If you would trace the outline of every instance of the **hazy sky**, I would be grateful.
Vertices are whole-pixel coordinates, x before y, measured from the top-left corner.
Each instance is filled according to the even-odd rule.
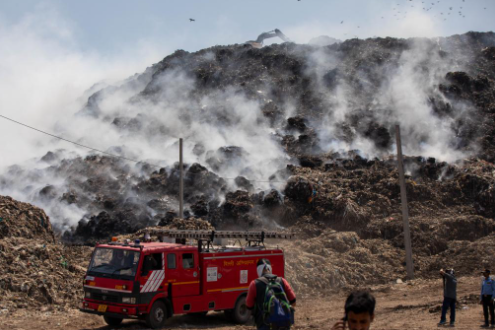
[[[262,32],[279,28],[291,39],[298,42],[307,42],[313,37],[325,34],[340,39],[355,37],[392,36],[396,37],[449,35],[475,31],[495,31],[495,0],[338,0],[182,0],[178,1],[158,0],[92,0],[76,1],[54,0],[1,0],[0,5],[0,28],[8,30],[16,27],[30,19],[42,21],[46,20],[45,24],[60,25],[72,47],[84,52],[95,52],[109,56],[138,48],[151,48],[158,51],[172,51],[179,48],[192,51],[218,44],[233,44],[256,38]],[[196,22],[190,22],[188,18],[195,18]]]

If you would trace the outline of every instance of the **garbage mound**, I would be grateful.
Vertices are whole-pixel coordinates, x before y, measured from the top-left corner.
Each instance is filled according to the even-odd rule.
[[[288,272],[299,288],[311,288],[310,270],[320,275],[324,284],[336,288],[366,281],[379,283],[404,277],[401,200],[395,152],[395,124],[401,123],[413,250],[417,274],[425,278],[437,273],[437,266],[449,264],[448,253],[458,254],[466,265],[456,264],[462,272],[471,272],[475,266],[469,259],[486,264],[491,260],[474,256],[484,244],[490,245],[495,227],[495,139],[495,33],[470,32],[445,38],[419,39],[370,38],[365,40],[353,39],[324,46],[287,43],[255,49],[248,45],[217,46],[191,53],[179,50],[119,85],[102,89],[90,96],[86,105],[78,114],[105,128],[120,140],[107,151],[117,156],[144,160],[132,163],[119,158],[92,154],[82,157],[65,150],[53,150],[29,166],[21,164],[14,165],[0,175],[0,190],[21,193],[36,205],[42,205],[64,242],[90,244],[118,235],[130,235],[144,228],[168,227],[188,229],[289,229],[296,233],[299,241],[289,246]],[[48,225],[41,213],[24,213],[16,206],[14,219],[0,212],[2,236],[49,237]],[[180,167],[177,162],[178,136],[184,136],[184,220],[177,220]],[[138,141],[143,152],[122,147]],[[11,221],[28,221],[20,230]]]
[[[21,237],[29,239],[37,238],[49,241],[53,243],[55,240],[54,233],[49,218],[43,210],[28,203],[19,202],[8,196],[0,196],[0,239],[8,237]]]
[[[106,87],[94,93],[79,114],[87,116],[122,138],[122,144],[110,147],[108,151],[120,157],[138,158],[139,151],[122,146],[137,139],[152,150],[165,141],[171,145],[167,153],[177,148],[177,136],[186,131],[185,150],[189,163],[184,164],[185,217],[201,217],[219,228],[292,225],[295,219],[308,215],[316,221],[331,222],[334,229],[368,226],[369,218],[381,214],[384,218],[395,212],[398,189],[393,161],[395,124],[402,123],[404,144],[411,154],[405,161],[411,202],[438,210],[470,192],[477,208],[474,213],[488,218],[493,214],[494,196],[488,179],[479,174],[461,174],[456,162],[467,159],[491,164],[495,159],[495,95],[494,33],[470,33],[434,39],[399,39],[387,38],[353,39],[326,45],[275,44],[258,49],[245,44],[217,46],[191,53],[179,50],[117,86]],[[145,160],[132,164],[121,159],[93,154],[83,158],[64,150],[53,150],[42,157],[34,169],[15,164],[0,179],[0,190],[20,190],[37,205],[43,205],[54,221],[55,230],[64,233],[64,241],[83,243],[166,223],[178,215],[179,164],[167,159],[161,167]],[[340,193],[331,197],[320,189],[316,173],[323,178],[324,187]],[[437,150],[450,163],[433,159],[431,150]],[[404,113],[414,113],[415,109],[423,111],[403,121]]]
[[[10,311],[20,308],[47,311],[75,308],[82,295],[81,279],[85,272],[90,260],[91,252],[88,247],[68,246],[59,245],[53,232],[49,218],[43,210],[30,204],[17,201],[8,196],[0,196],[0,267],[2,271],[0,275],[0,309]]]
[[[170,223],[163,227],[154,227],[157,228],[164,228],[182,230],[214,230],[215,228],[208,222],[200,218],[190,218],[186,219],[174,218]],[[145,231],[148,229],[144,229],[141,231]]]
[[[83,293],[81,281],[91,258],[91,249],[87,247],[69,246],[64,246],[37,238],[29,239],[18,237],[5,237],[0,240],[0,266],[2,270],[0,277],[0,308],[10,311],[17,309],[28,309],[45,311],[64,310],[71,308],[77,308]]]
[[[283,244],[286,255],[286,276],[297,292],[305,297],[309,297],[354,287],[362,287],[371,284],[387,284],[398,278],[402,277],[403,269],[404,253],[399,249],[392,246],[389,242],[382,240],[363,240],[354,232],[337,232],[333,230],[324,230],[320,236],[305,240],[300,240]]]

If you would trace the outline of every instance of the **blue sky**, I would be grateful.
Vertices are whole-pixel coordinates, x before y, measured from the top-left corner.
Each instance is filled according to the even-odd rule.
[[[70,31],[70,44],[82,51],[93,51],[103,54],[112,55],[129,49],[146,45],[167,51],[182,49],[192,51],[218,44],[240,43],[255,38],[261,32],[279,28],[290,38],[298,42],[305,42],[314,37],[324,34],[341,39],[353,37],[394,36],[398,37],[452,35],[472,30],[481,31],[495,30],[495,0],[430,0],[426,1],[414,0],[300,0],[183,0],[179,1],[155,0],[94,0],[74,1],[52,0],[3,0],[0,4],[0,26],[6,29],[14,27],[31,15],[37,16],[41,19],[62,21],[64,27]],[[194,18],[197,22],[190,22],[188,18]]]

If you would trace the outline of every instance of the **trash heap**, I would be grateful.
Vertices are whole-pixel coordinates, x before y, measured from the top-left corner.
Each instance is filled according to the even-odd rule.
[[[395,248],[388,242],[381,240],[363,240],[354,232],[339,232],[329,229],[322,231],[321,236],[301,241],[282,243],[286,256],[286,276],[297,292],[306,298],[315,295],[322,295],[332,292],[355,287],[367,287],[374,284],[387,284],[402,276],[402,266],[404,255],[399,249]]]
[[[388,75],[405,71],[405,79],[417,78],[428,83],[421,92],[406,86],[405,94],[420,93],[430,112],[453,131],[451,145],[452,151],[472,155],[474,163],[495,161],[495,95],[494,32],[465,34],[433,39],[398,39],[390,38],[350,39],[327,46],[301,45],[292,43],[276,44],[257,49],[245,44],[217,46],[194,52],[179,50],[119,85],[94,91],[81,113],[109,125],[116,134],[138,136],[151,146],[159,135],[168,141],[175,138],[168,120],[170,104],[185,114],[179,120],[196,127],[186,140],[190,162],[184,165],[185,217],[202,217],[220,229],[233,226],[244,229],[270,225],[272,219],[289,218],[295,212],[299,215],[306,209],[305,202],[322,195],[322,189],[314,188],[316,172],[322,177],[352,175],[348,179],[349,185],[331,200],[319,198],[320,213],[333,216],[332,210],[340,212],[349,224],[361,226],[364,219],[378,211],[396,208],[392,196],[397,193],[396,172],[380,168],[394,164],[388,157],[393,151],[396,102],[402,95],[388,95],[392,100],[379,98],[385,88],[399,84]],[[64,150],[54,150],[41,157],[37,169],[15,165],[0,177],[0,189],[23,191],[39,205],[49,205],[51,214],[74,207],[83,213],[78,224],[63,218],[67,212],[57,213],[57,229],[65,232],[64,241],[84,243],[89,240],[108,239],[111,235],[132,233],[142,228],[166,223],[177,216],[179,167],[177,163],[161,168],[143,161],[136,164],[110,157],[93,154],[82,158]],[[418,185],[414,176],[408,183],[414,199],[428,196],[447,204],[454,194],[471,192],[483,216],[493,216],[493,193],[486,179],[476,175],[457,175],[450,187],[445,186],[443,179],[452,177],[453,165],[412,154],[406,170],[431,178],[432,186]],[[266,125],[266,139],[278,144],[285,160],[262,178],[255,178],[252,169],[244,165],[258,161],[244,147],[230,144],[209,147],[204,140],[195,140],[194,132],[216,127],[238,128],[239,104],[251,105],[242,116],[256,116],[260,126]],[[360,149],[343,154],[342,149],[360,139],[382,153],[378,159],[364,159]],[[116,93],[129,100],[121,108],[106,112],[101,111]],[[133,151],[116,145],[108,150],[115,155],[134,159]],[[158,104],[163,106],[159,116],[146,111]],[[36,181],[41,177],[36,171],[61,180]],[[424,211],[437,205],[427,205],[425,197],[418,201]],[[180,85],[180,102],[173,98],[176,85]],[[410,61],[418,48],[423,61]],[[331,116],[342,108],[348,108],[341,118]],[[242,95],[242,101],[229,103],[231,97]],[[375,191],[365,192],[367,186],[376,183]],[[269,182],[262,189],[255,179]],[[283,185],[292,175],[297,175],[288,186]],[[361,175],[366,176],[367,182],[356,182]],[[284,196],[298,203],[285,203]],[[413,68],[403,67],[409,60]],[[328,150],[332,144],[343,146]],[[140,103],[138,113],[131,112]],[[411,134],[420,140],[423,134]],[[409,134],[404,130],[404,144]],[[382,175],[390,175],[389,180],[383,180]],[[308,175],[298,167],[308,169]]]
[[[9,197],[0,196],[0,214],[2,218],[2,237],[0,237],[0,267],[2,271],[0,275],[0,309],[7,312],[19,309],[34,309],[43,311],[64,310],[77,307],[78,303],[82,297],[82,291],[81,280],[90,261],[91,249],[87,247],[77,246],[66,246],[56,243],[49,219],[44,211],[27,203],[18,202]]]
[[[214,230],[214,227],[208,222],[200,218],[196,218],[192,217],[193,218],[185,219],[175,218],[171,223],[164,227],[165,228],[181,230]]]
[[[215,228],[208,222],[199,218],[190,218],[186,219],[174,218],[171,222],[163,226],[159,226],[147,227],[140,230],[136,234],[123,235],[122,238],[134,238],[137,236],[144,236],[145,233],[152,233],[156,230],[166,229],[187,230],[214,230]]]
[[[185,153],[191,160],[184,165],[184,220],[178,220],[179,163],[161,167],[145,162],[131,163],[105,155],[76,156],[65,150],[49,151],[33,168],[16,165],[0,176],[0,191],[21,191],[52,211],[77,209],[82,215],[76,226],[59,212],[54,230],[64,242],[90,244],[118,235],[132,235],[141,229],[159,227],[229,230],[289,229],[297,234],[297,241],[287,243],[288,275],[300,290],[353,286],[363,282],[384,283],[405,277],[400,192],[394,148],[394,125],[398,120],[396,109],[411,107],[400,103],[405,94],[421,97],[421,106],[451,134],[445,148],[467,157],[458,161],[447,162],[421,155],[407,155],[404,160],[413,249],[416,272],[421,277],[437,276],[438,268],[455,267],[460,276],[493,264],[492,252],[494,244],[495,214],[495,33],[470,32],[446,38],[419,39],[370,38],[365,40],[353,39],[325,47],[287,43],[255,49],[247,45],[217,46],[191,53],[179,50],[118,86],[103,89],[90,96],[82,114],[106,124],[118,135],[137,137],[148,145],[176,140],[173,127],[168,126],[169,115],[189,127]],[[44,213],[4,197],[0,202],[0,240],[5,268],[20,276],[6,276],[1,282],[6,294],[24,292],[25,297],[44,297],[36,292],[46,274],[59,274],[55,286],[81,273],[74,265],[86,265],[73,257],[87,250],[56,246],[50,223]],[[193,132],[221,128],[222,136],[246,128],[238,123],[253,116],[266,131],[248,132],[246,139],[269,139],[281,156],[269,164],[263,163],[270,154],[252,155],[243,147],[229,144],[211,147],[203,140],[197,141]],[[436,142],[428,132],[410,132],[403,130],[404,144]],[[425,83],[420,92],[406,84],[397,95],[382,96],[412,75]],[[115,94],[128,99],[121,107],[131,113],[138,104],[139,112],[129,117],[119,109],[102,110]],[[109,153],[134,159],[134,154],[123,147],[111,147]],[[371,146],[376,153],[368,159],[364,150],[347,150],[355,146]],[[67,300],[48,287],[52,301],[62,304]],[[32,256],[37,267],[48,267],[29,276]],[[263,177],[256,181],[256,171],[246,164],[263,168]],[[55,179],[41,187],[39,177]],[[179,109],[180,116],[170,115],[170,108]],[[392,81],[389,72],[404,75]],[[420,62],[410,61],[413,55],[421,55]],[[66,269],[60,261],[64,258],[69,261]],[[148,106],[160,114],[148,113]]]
[[[51,224],[48,217],[43,210],[39,209],[28,203],[19,202],[8,196],[0,196],[0,239],[8,237],[39,238],[54,243],[55,239]]]

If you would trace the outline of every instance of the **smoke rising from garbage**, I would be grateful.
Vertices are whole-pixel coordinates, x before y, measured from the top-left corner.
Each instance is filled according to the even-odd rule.
[[[11,50],[0,57],[10,70],[2,70],[0,81],[8,95],[0,104],[11,117],[74,141],[141,162],[136,164],[118,160],[110,161],[87,155],[93,153],[7,123],[2,123],[6,136],[16,137],[0,165],[5,169],[1,193],[34,203],[46,209],[54,224],[66,228],[76,225],[81,218],[87,221],[105,209],[102,220],[119,205],[124,205],[146,224],[157,224],[156,205],[173,212],[175,200],[163,192],[148,192],[142,187],[149,183],[151,176],[165,186],[176,181],[179,137],[185,140],[184,158],[192,175],[209,172],[204,177],[214,177],[215,189],[209,196],[199,189],[189,194],[190,204],[202,202],[207,210],[213,209],[228,197],[228,193],[240,189],[266,193],[271,187],[281,191],[284,184],[269,181],[285,180],[287,176],[277,175],[289,164],[298,164],[297,156],[356,150],[367,158],[384,157],[394,153],[393,125],[401,123],[405,154],[429,156],[452,162],[476,153],[477,145],[459,147],[457,134],[464,124],[457,121],[461,117],[470,118],[471,104],[448,101],[438,89],[452,67],[446,60],[453,62],[457,70],[464,70],[464,53],[453,49],[452,54],[445,52],[450,42],[429,39],[407,40],[351,40],[326,47],[289,44],[253,49],[246,45],[213,48],[193,53],[178,51],[145,70],[143,63],[154,63],[157,50],[153,50],[131,62],[131,56],[115,60],[79,51],[70,30],[55,13],[50,13],[54,23],[40,27],[35,18],[28,18],[14,27],[0,30],[6,41],[3,47]],[[426,18],[418,14],[417,20],[425,20],[419,35],[434,33]],[[58,149],[65,149],[41,161],[42,155]],[[451,110],[439,114],[438,103]],[[287,119],[300,116],[294,127]],[[407,29],[415,27],[406,21],[401,23]],[[238,195],[234,197],[248,201],[250,196]],[[277,193],[271,195],[274,200],[280,199]],[[167,173],[159,173],[160,167],[164,167]]]

